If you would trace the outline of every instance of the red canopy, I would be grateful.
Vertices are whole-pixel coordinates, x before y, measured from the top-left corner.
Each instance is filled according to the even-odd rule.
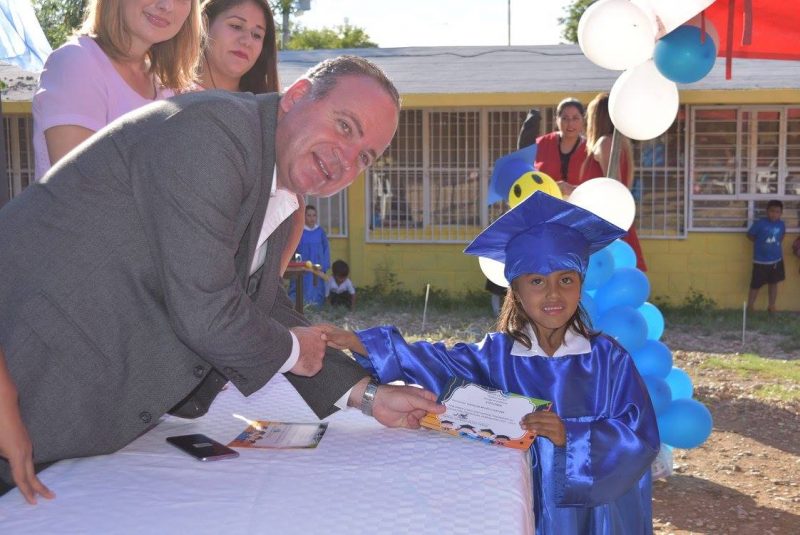
[[[713,23],[720,35],[718,55],[727,58],[727,77],[730,78],[730,66],[732,57],[761,59],[800,60],[800,6],[795,0],[717,0],[703,12],[705,17]]]

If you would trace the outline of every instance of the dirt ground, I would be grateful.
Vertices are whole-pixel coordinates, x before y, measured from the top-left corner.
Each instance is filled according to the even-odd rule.
[[[719,333],[705,335],[685,330],[668,330],[662,340],[672,349],[675,365],[686,370],[693,379],[696,398],[706,404],[715,419],[713,433],[705,444],[692,450],[674,450],[674,475],[654,483],[654,526],[657,534],[742,534],[777,535],[800,534],[800,402],[767,401],[756,397],[751,393],[759,383],[732,371],[703,369],[699,366],[712,355],[723,358],[743,352],[750,352],[775,359],[798,359],[800,355],[790,355],[779,348],[776,338],[748,333],[744,347],[739,333]]]

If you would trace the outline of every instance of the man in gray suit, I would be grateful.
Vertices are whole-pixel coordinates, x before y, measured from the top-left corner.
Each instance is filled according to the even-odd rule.
[[[385,150],[395,133],[400,103],[396,89],[378,68],[361,58],[341,57],[315,66],[281,96],[202,92],[153,103],[108,125],[55,165],[42,183],[30,187],[0,211],[0,346],[5,348],[8,371],[19,392],[19,409],[31,435],[35,463],[114,452],[148,429],[167,411],[186,417],[201,416],[227,380],[246,396],[258,390],[276,373],[283,372],[321,419],[344,405],[356,406],[388,426],[416,427],[426,411],[442,412],[432,393],[411,387],[378,386],[345,354],[326,348],[325,336],[295,312],[280,283],[280,259],[299,194],[330,195],[346,187]],[[11,481],[7,463],[0,459],[0,478]]]

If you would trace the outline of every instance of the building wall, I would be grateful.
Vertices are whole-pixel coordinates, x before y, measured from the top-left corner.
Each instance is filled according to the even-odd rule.
[[[692,232],[684,239],[640,239],[649,269],[647,275],[651,285],[651,299],[657,298],[678,305],[694,290],[712,299],[722,308],[740,308],[747,297],[752,264],[752,244],[743,233]],[[427,283],[436,289],[457,293],[483,290],[485,280],[474,257],[463,254],[464,244],[394,243],[365,243],[364,184],[361,176],[348,191],[350,237],[331,240],[332,260],[340,258],[350,263],[352,279],[356,287],[376,284],[376,277],[386,270],[392,272],[402,287],[416,293],[423,292]],[[788,234],[784,240],[784,256],[786,268],[786,280],[779,285],[778,310],[800,311],[800,259],[793,256],[790,246],[797,234]],[[755,307],[761,310],[766,308],[767,288],[763,287]]]
[[[483,290],[485,280],[478,267],[477,260],[462,253],[465,244],[407,243],[365,243],[365,183],[362,175],[348,190],[348,209],[349,238],[331,238],[331,260],[342,259],[350,264],[352,279],[356,287],[375,284],[376,274],[383,270],[391,271],[403,287],[414,292],[422,292],[428,282],[433,288],[458,293]],[[649,270],[647,274],[651,284],[651,298],[658,297],[679,304],[694,289],[715,300],[720,307],[740,308],[747,295],[751,266],[752,245],[743,233],[690,232],[685,239],[641,239]],[[406,105],[494,105],[555,104],[563,95],[530,94],[522,96],[486,95],[461,99],[428,98],[424,96],[403,96]],[[800,261],[791,254],[790,246],[796,235],[786,235],[784,246],[787,280],[779,286],[778,306],[780,310],[800,311]],[[782,92],[749,91],[745,100],[739,92],[690,92],[682,93],[682,99],[688,103],[721,102],[798,101],[796,92],[788,99]],[[30,102],[3,102],[4,112],[30,114]],[[766,307],[766,287],[761,290],[756,306],[759,310]],[[594,95],[577,94],[585,100]]]

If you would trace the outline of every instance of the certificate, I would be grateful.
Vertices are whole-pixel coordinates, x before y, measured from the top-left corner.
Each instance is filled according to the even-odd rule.
[[[540,410],[550,410],[551,402],[489,388],[455,377],[439,397],[438,401],[446,405],[446,411],[441,415],[427,414],[421,422],[422,426],[453,435],[480,441],[485,443],[520,449],[528,449],[535,437],[526,430],[520,427],[520,421],[527,414]]]

